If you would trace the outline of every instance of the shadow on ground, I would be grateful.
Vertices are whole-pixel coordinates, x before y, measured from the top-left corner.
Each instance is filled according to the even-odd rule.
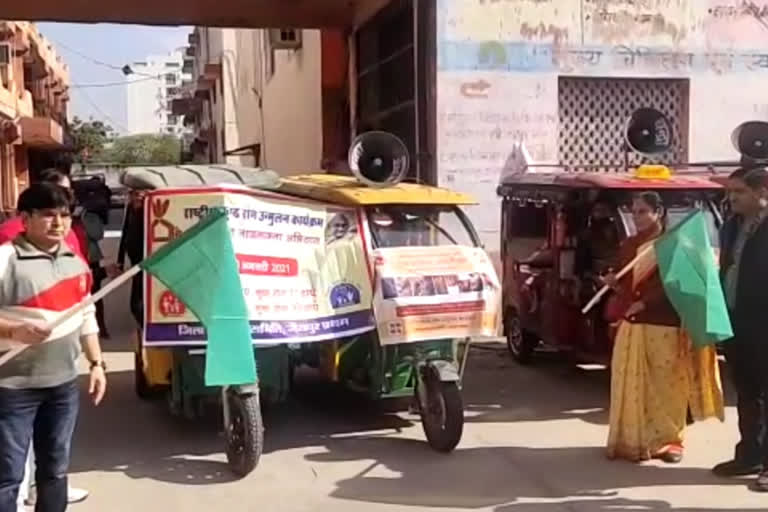
[[[514,504],[519,499],[575,499],[596,504],[583,510],[611,510],[605,502],[592,500],[614,496],[619,489],[638,487],[720,485],[745,485],[743,481],[717,479],[706,469],[641,465],[605,460],[603,448],[585,447],[543,449],[507,446],[460,449],[450,455],[434,453],[423,442],[398,438],[359,438],[327,443],[327,453],[306,456],[309,463],[333,463],[356,460],[372,460],[367,468],[350,478],[336,481],[336,489],[330,494],[335,498],[392,505],[475,509],[498,506],[498,512],[552,510],[552,504]],[[651,510],[674,510],[668,507]]]
[[[666,501],[658,500],[638,500],[618,498],[614,499],[570,500],[555,504],[551,503],[524,503],[507,505],[495,508],[495,512],[549,512],[553,510],[567,510],[571,512],[604,512],[627,511],[682,512],[720,512],[727,511],[750,512],[765,511],[767,508],[745,508],[741,507],[727,508],[704,508],[674,507]]]
[[[72,473],[92,471],[118,471],[132,478],[148,478],[170,482],[194,485],[226,482],[234,479],[225,464],[218,460],[202,460],[203,457],[218,456],[223,452],[223,440],[214,421],[188,422],[171,416],[164,401],[154,402],[140,401],[133,392],[133,371],[110,372],[108,396],[102,405],[96,408],[84,399],[81,405],[81,414],[73,447]]]

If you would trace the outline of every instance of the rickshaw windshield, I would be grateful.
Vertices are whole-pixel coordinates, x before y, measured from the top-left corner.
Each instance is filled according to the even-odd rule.
[[[369,208],[367,212],[368,221],[376,247],[431,246],[459,245],[470,246],[478,246],[477,239],[469,226],[466,217],[454,206],[416,206],[388,205]]]

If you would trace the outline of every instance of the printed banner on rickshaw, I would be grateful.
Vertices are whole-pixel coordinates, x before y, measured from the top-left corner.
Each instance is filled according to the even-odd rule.
[[[374,251],[376,286],[374,297],[374,309],[381,344],[396,344],[446,338],[496,336],[500,320],[500,283],[491,261],[484,249],[461,246],[441,246],[437,247],[414,247],[384,248]]]
[[[357,212],[353,209],[341,208],[244,189],[176,189],[153,192],[149,197],[145,234],[147,252],[151,253],[193,225],[215,208],[226,211],[240,273],[243,290],[249,310],[253,342],[258,345],[311,342],[354,335],[374,329],[371,282]],[[204,327],[164,285],[150,276],[145,276],[145,322],[144,337],[146,346],[203,345],[206,339]]]

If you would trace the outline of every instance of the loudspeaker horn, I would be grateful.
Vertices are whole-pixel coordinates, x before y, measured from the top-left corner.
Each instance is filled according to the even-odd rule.
[[[731,139],[733,146],[742,155],[742,162],[759,163],[766,163],[768,160],[768,122],[762,121],[748,121],[741,124],[732,132]]]
[[[672,147],[673,139],[673,130],[671,122],[662,112],[652,108],[640,108],[632,113],[626,123],[625,136],[625,141],[628,147],[638,153],[645,155],[654,155],[668,151]]]
[[[408,150],[402,140],[390,133],[381,131],[371,131],[359,135],[353,140],[348,153],[348,164],[353,175],[362,183],[370,187],[379,188],[395,185],[404,179],[409,169],[410,158]]]

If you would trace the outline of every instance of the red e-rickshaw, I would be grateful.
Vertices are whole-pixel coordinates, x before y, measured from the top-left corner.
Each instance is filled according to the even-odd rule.
[[[584,315],[581,310],[601,286],[600,276],[616,269],[619,244],[636,231],[629,208],[633,194],[651,189],[662,195],[667,211],[667,227],[672,226],[683,219],[694,209],[704,210],[710,229],[710,239],[716,246],[722,218],[719,207],[723,196],[723,186],[694,169],[679,169],[674,172],[663,166],[642,166],[630,172],[573,172],[562,166],[529,167],[525,171],[505,176],[497,191],[502,198],[502,228],[501,245],[503,272],[504,325],[509,351],[522,364],[531,362],[538,349],[551,348],[567,352],[580,363],[609,364],[612,350],[612,327],[604,317],[604,300]]]

